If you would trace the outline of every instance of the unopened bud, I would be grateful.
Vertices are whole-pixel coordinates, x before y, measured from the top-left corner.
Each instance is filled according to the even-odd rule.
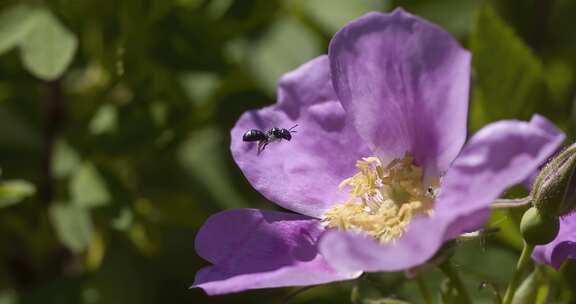
[[[550,216],[557,217],[570,213],[576,209],[576,145],[572,145],[561,153],[546,165],[541,171],[534,183],[532,190],[533,204],[537,208],[543,213]]]
[[[556,238],[559,230],[559,221],[558,217],[551,216],[543,213],[538,209],[534,207],[530,207],[524,214],[521,220],[520,228],[523,238],[528,244],[535,245],[541,245],[549,243]]]

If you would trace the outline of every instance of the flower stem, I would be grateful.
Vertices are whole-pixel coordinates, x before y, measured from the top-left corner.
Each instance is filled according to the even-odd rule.
[[[530,258],[534,249],[534,245],[528,244],[524,241],[524,246],[520,258],[517,263],[516,270],[510,283],[507,289],[502,304],[508,304],[512,303],[514,295],[522,277],[522,275],[525,271],[530,262]]]
[[[459,295],[460,303],[472,303],[470,296],[467,291],[460,277],[451,265],[449,259],[439,266],[440,270],[443,272],[445,276],[449,278],[451,285],[457,290]]]
[[[431,304],[433,303],[431,294],[429,290],[426,285],[425,281],[424,281],[422,275],[421,277],[420,275],[416,277],[416,282],[419,290],[423,299],[426,304]]]
[[[520,207],[529,205],[532,201],[532,196],[528,195],[528,196],[522,198],[512,199],[496,199],[491,205],[491,209],[504,209]]]

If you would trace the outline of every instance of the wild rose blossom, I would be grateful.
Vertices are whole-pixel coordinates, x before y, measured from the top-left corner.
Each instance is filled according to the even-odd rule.
[[[252,186],[271,201],[295,213],[247,209],[228,210],[210,217],[197,235],[195,246],[198,254],[213,264],[198,271],[193,287],[201,287],[209,294],[220,294],[257,288],[310,285],[355,278],[365,271],[397,271],[420,265],[432,257],[444,242],[462,233],[480,228],[488,217],[490,204],[508,187],[522,181],[558,147],[564,136],[544,118],[535,115],[530,122],[507,120],[488,125],[471,138],[465,146],[470,72],[470,54],[443,29],[399,9],[389,14],[370,13],[348,24],[332,38],[328,56],[318,57],[284,76],[279,82],[278,103],[269,107],[244,113],[231,132],[231,150],[234,159]],[[298,132],[290,141],[271,144],[258,156],[255,144],[242,141],[243,132],[254,128],[266,130],[272,127],[289,127],[298,123]]]

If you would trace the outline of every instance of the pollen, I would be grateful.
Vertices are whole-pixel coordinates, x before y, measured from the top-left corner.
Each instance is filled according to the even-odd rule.
[[[340,191],[348,190],[348,199],[344,202],[336,204],[323,215],[322,222],[325,227],[346,230],[362,231],[382,243],[390,243],[397,239],[404,234],[413,218],[418,215],[431,216],[435,197],[439,183],[439,178],[432,178],[430,182],[425,185],[422,169],[413,163],[413,157],[407,153],[402,159],[396,159],[384,165],[378,157],[366,157],[357,161],[356,166],[358,173],[353,176],[342,181],[339,186]]]

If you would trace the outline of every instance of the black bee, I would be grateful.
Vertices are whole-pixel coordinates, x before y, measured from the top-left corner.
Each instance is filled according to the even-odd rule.
[[[265,148],[269,143],[284,139],[285,140],[290,141],[292,137],[291,133],[297,133],[293,129],[298,126],[297,124],[288,129],[274,127],[265,132],[257,129],[252,129],[245,132],[243,136],[243,141],[247,142],[251,142],[258,141],[258,145],[257,154],[259,155]]]

